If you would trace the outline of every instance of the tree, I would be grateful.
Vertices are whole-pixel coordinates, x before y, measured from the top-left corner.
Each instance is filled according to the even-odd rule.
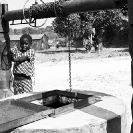
[[[66,36],[70,34],[74,37],[86,37],[93,31],[91,31],[94,26],[96,33],[95,37],[98,41],[99,39],[103,41],[105,45],[109,45],[114,39],[115,41],[118,36],[119,38],[119,33],[121,34],[123,31],[127,37],[127,33],[128,27],[127,28],[128,21],[127,17],[128,11],[126,6],[124,7],[120,9],[110,10],[98,11],[92,12],[78,13],[67,16],[69,17],[63,18],[55,18],[55,20],[53,22],[54,31],[62,36]]]
[[[10,34],[22,34],[26,33],[31,34],[44,34],[45,30],[44,28],[38,28],[24,27],[26,28],[18,29],[11,29],[10,27]]]
[[[45,32],[53,32],[53,27],[52,26],[48,26],[45,28]]]
[[[72,14],[66,17],[59,17],[55,18],[52,24],[54,28],[54,31],[59,34],[59,35],[63,37],[67,37],[69,35],[73,38],[78,38],[82,37],[80,38],[86,37],[90,34],[91,30],[91,26],[88,22],[88,21],[85,20],[84,13],[78,13],[76,14]]]

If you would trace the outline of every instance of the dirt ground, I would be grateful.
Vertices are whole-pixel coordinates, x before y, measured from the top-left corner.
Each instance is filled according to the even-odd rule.
[[[128,53],[128,51],[122,50],[118,51],[118,48],[114,53],[114,49],[109,49],[109,51],[105,51],[99,56],[98,54],[97,56],[93,58],[86,56],[82,54],[78,56],[72,55],[71,69],[72,83],[72,89],[75,90],[85,90],[90,91],[88,90],[94,91],[101,92],[113,95],[114,96],[123,100],[127,107],[127,115],[128,129],[128,133],[129,133],[130,129],[131,119],[131,111],[130,107],[133,90],[131,86],[131,79],[130,81],[131,74],[130,65],[131,59]],[[56,89],[63,90],[69,89],[69,71],[68,60],[64,60],[63,54],[60,54],[61,58],[59,61],[56,59],[57,57],[56,53],[51,59],[53,61],[47,61],[47,59],[46,59],[48,55],[44,54],[39,54],[35,55],[37,56],[35,67],[35,82],[34,91],[39,91],[52,90]],[[92,56],[93,53],[87,53],[91,56]],[[45,60],[44,62],[41,60]]]
[[[131,121],[131,109],[130,107],[133,90],[131,86],[131,71],[130,67],[131,59],[128,52],[128,49],[113,49],[109,48],[111,49],[104,49],[100,55],[97,53],[86,53],[82,50],[78,51],[72,51],[71,56],[72,61],[71,62],[71,68],[72,88],[73,90],[92,91],[102,92],[105,93],[110,94],[117,97],[118,98],[123,100],[127,107],[127,112],[128,132],[126,133],[129,133],[130,129]],[[64,90],[69,89],[69,72],[68,57],[68,53],[64,51],[58,51],[54,52],[50,51],[42,51],[44,52],[36,53],[35,68],[35,83],[34,90],[35,92],[42,91],[46,91],[58,89],[60,90]]]

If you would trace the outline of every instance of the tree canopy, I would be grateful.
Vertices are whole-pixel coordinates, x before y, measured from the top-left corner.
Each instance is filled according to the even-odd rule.
[[[126,40],[128,37],[128,13],[127,6],[124,6],[124,7],[120,9],[110,10],[99,11],[91,12],[80,13],[72,14],[68,16],[64,17],[58,17],[54,19],[53,23],[54,31],[60,35],[61,36],[65,37],[69,35],[74,38],[75,37],[84,37],[86,38],[91,32],[92,34],[92,28],[95,28],[96,34],[97,39],[101,38],[105,44],[106,45],[110,45],[111,42],[119,38],[121,36],[126,36]]]
[[[59,17],[55,18],[52,24],[53,24],[54,30],[57,33],[61,36],[65,37],[69,35],[74,38],[83,37],[83,36],[86,37],[91,33],[91,30],[92,26],[84,16],[84,13],[78,13],[76,14],[72,14],[66,17]]]

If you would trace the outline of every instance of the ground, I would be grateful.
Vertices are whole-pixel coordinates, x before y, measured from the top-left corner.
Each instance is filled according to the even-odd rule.
[[[72,59],[71,63],[72,85],[72,89],[75,90],[83,90],[83,91],[87,90],[102,92],[113,95],[114,96],[123,100],[127,106],[128,128],[128,133],[130,129],[131,119],[131,111],[130,107],[132,94],[133,91],[131,85],[131,72],[130,65],[131,59],[127,49],[121,49],[111,48],[109,49],[104,49],[102,53],[100,55],[97,53],[85,53],[82,51],[78,51],[77,53],[73,52],[71,53]],[[68,53],[53,53],[52,57],[49,53],[42,52],[40,57],[40,54],[37,54],[36,67],[36,72],[35,81],[36,81],[34,89],[36,91],[40,91],[57,89],[64,90],[69,89],[69,72],[68,57]]]
[[[118,98],[123,100],[127,107],[127,112],[128,132],[126,133],[129,133],[131,121],[131,108],[130,110],[131,99],[133,91],[131,85],[131,71],[130,67],[131,59],[127,49],[123,48],[110,48],[106,49],[102,49],[104,50],[100,53],[100,55],[97,53],[87,53],[83,50],[76,51],[72,50],[71,56],[72,58],[71,65],[72,87],[73,91],[78,90],[87,91],[91,90],[92,91],[96,91],[105,93],[110,94],[117,97]],[[39,53],[39,52],[36,53],[35,72],[35,82],[34,91],[41,91],[52,90],[56,89],[63,90],[69,89],[69,72],[68,57],[68,53],[63,49],[64,50],[52,51],[44,51]]]

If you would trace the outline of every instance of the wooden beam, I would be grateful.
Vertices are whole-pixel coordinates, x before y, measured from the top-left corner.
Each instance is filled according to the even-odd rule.
[[[128,0],[128,7],[129,21],[129,51],[131,58],[131,84],[133,89],[133,0]],[[132,98],[131,105],[132,119],[133,121],[133,96]],[[133,123],[132,121],[131,129],[130,133],[133,133]]]
[[[66,15],[74,13],[83,12],[91,11],[102,10],[112,9],[119,8],[127,4],[127,0],[81,0],[74,0],[66,1],[64,0],[64,2],[60,4],[56,4],[53,2],[42,4],[34,5],[35,9],[34,7],[35,12],[33,11],[32,13],[32,5],[30,8],[26,8],[24,12],[25,18],[29,18],[33,16],[36,16],[37,19],[46,18],[56,17],[56,14],[58,17],[58,13],[57,12],[60,6],[61,13],[66,14]],[[23,13],[23,9],[19,9],[19,10],[8,11],[3,14],[3,18],[8,21],[15,20],[25,19],[24,18]],[[56,7],[54,8],[50,8],[54,6]]]
[[[3,99],[6,95],[6,94],[9,89],[9,83],[11,71],[10,69],[8,70],[2,70],[2,66],[5,65],[5,66],[8,64],[3,64],[1,63],[3,58],[2,57],[2,53],[5,47],[6,47],[7,50],[11,49],[10,48],[10,40],[8,32],[9,34],[9,25],[8,21],[7,21],[3,19],[2,18],[1,16],[6,12],[8,11],[8,5],[6,4],[4,4],[4,1],[0,1],[1,4],[0,5],[0,93],[2,89],[2,91],[4,91],[2,98],[3,96]],[[8,57],[10,58],[9,55]]]
[[[23,9],[15,10],[5,12],[5,15],[4,13],[3,18],[7,21],[16,20],[20,20],[24,19],[24,14],[26,19],[27,17],[27,19],[30,18],[29,10],[27,7],[27,10],[26,8],[23,16]]]
[[[81,0],[83,1],[79,0],[72,0],[64,2],[63,7],[63,11],[68,14],[82,12],[93,11],[102,10],[113,9],[120,8],[121,7],[127,3],[127,0]]]

